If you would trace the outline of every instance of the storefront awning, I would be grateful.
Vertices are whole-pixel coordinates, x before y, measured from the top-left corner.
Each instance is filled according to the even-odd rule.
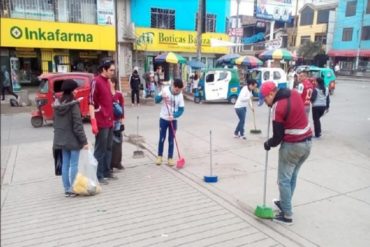
[[[331,57],[356,57],[357,55],[357,50],[331,50],[328,52],[328,56]],[[370,57],[370,50],[360,50],[359,55],[361,57]]]

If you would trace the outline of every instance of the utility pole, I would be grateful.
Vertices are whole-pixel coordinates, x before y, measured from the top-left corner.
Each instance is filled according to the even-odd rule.
[[[240,40],[240,38],[236,35],[237,33],[238,28],[239,30],[240,24],[240,19],[239,12],[240,4],[241,0],[237,0],[237,6],[236,21],[235,38],[235,43],[238,44]],[[240,46],[235,46],[234,49],[234,53],[238,53],[240,50]]]
[[[198,0],[198,10],[197,27],[197,60],[200,61],[201,61],[201,55],[202,37],[202,18],[204,18],[202,14],[203,12],[203,0]]]
[[[362,30],[363,26],[363,22],[365,10],[366,3],[365,5],[365,0],[363,0],[363,7],[361,15],[361,20],[359,28],[357,34],[358,32],[358,44],[356,57],[355,66],[355,70],[357,71],[359,66],[360,50],[361,46]]]
[[[293,29],[291,41],[291,47],[295,46],[294,38],[295,39],[297,38],[296,29],[297,31],[298,19],[298,0],[296,0],[295,13],[295,17],[293,23]]]

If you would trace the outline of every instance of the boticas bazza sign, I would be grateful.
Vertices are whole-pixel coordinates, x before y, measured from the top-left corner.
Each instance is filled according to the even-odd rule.
[[[180,31],[164,29],[144,28],[136,28],[135,32],[137,39],[135,45],[135,50],[148,51],[162,51],[185,52],[189,52],[196,53],[197,37],[197,33],[188,31]],[[225,54],[229,52],[229,48],[225,47],[211,47],[210,42],[211,38],[220,40],[225,41],[229,41],[229,37],[227,34],[219,33],[203,33],[202,36],[202,48],[201,52],[206,53]]]
[[[77,49],[100,50],[115,50],[115,30],[113,26],[103,26],[83,24],[64,23],[56,22],[47,22],[13,19],[1,18],[1,46],[8,47],[20,47],[43,48],[54,48]]]

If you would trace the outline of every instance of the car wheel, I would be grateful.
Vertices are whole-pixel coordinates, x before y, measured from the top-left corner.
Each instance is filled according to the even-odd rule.
[[[33,127],[38,128],[43,126],[43,118],[40,116],[35,116],[31,118],[31,123]]]
[[[233,95],[235,96],[231,96],[229,100],[229,101],[231,104],[235,104],[237,100],[237,96]]]

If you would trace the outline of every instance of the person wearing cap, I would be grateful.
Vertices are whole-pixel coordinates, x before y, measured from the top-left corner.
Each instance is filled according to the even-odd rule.
[[[293,223],[292,216],[292,198],[296,185],[297,176],[300,168],[304,162],[309,156],[312,144],[311,140],[312,136],[312,131],[310,127],[307,115],[306,116],[304,105],[299,94],[296,90],[291,90],[286,88],[282,89],[278,89],[273,81],[262,83],[260,92],[266,104],[271,107],[273,131],[273,135],[264,144],[265,151],[269,151],[271,147],[275,147],[280,144],[278,163],[278,183],[280,195],[280,199],[274,201],[275,205],[279,208],[280,212],[274,219],[275,221],[287,224]]]
[[[54,122],[53,126],[54,130],[53,149],[62,149],[62,179],[66,197],[72,197],[76,195],[72,192],[72,187],[78,171],[78,166],[80,150],[83,148],[88,149],[88,144],[87,139],[84,131],[79,103],[74,97],[73,92],[78,86],[76,82],[72,80],[65,80],[62,85],[61,89],[63,93],[60,99],[56,99],[53,105],[54,113]]]
[[[299,72],[298,77],[299,85],[298,83],[297,91],[300,93],[302,101],[303,101],[305,109],[306,115],[309,116],[311,105],[311,98],[314,87],[313,83],[312,82],[308,77],[307,71],[303,70]]]
[[[243,86],[239,94],[236,102],[234,106],[236,114],[237,114],[239,121],[234,131],[234,138],[239,138],[245,140],[246,140],[246,138],[244,134],[245,132],[244,128],[247,111],[248,104],[250,108],[253,112],[254,110],[251,99],[252,97],[252,92],[256,87],[257,83],[256,80],[252,79],[248,79],[246,85],[247,86]]]
[[[113,96],[111,90],[111,85],[109,80],[114,76],[115,70],[114,62],[110,60],[105,60],[99,67],[100,74],[95,77],[91,83],[89,102],[89,109],[92,131],[95,136],[95,146],[94,155],[98,162],[97,177],[101,184],[108,184],[107,179],[118,179],[111,173],[110,164],[111,164],[112,148],[113,123],[114,119],[113,112]]]

